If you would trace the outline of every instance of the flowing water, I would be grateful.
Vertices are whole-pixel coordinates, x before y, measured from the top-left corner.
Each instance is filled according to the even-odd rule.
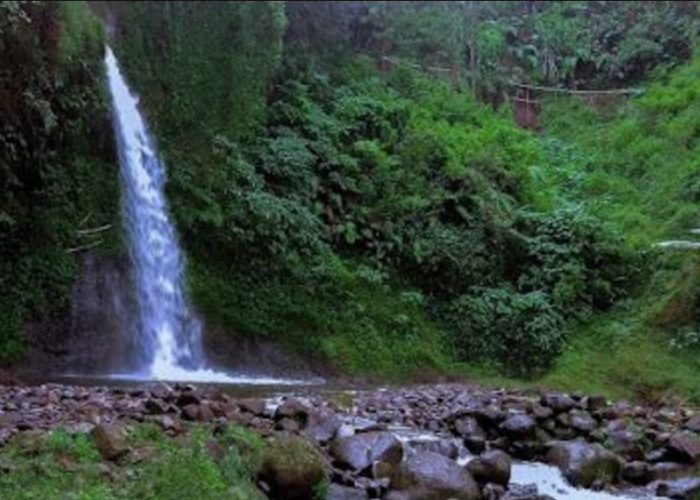
[[[110,47],[106,51],[106,62],[110,93],[112,97],[114,126],[121,168],[121,179],[123,195],[123,217],[135,279],[139,306],[138,323],[134,329],[140,357],[138,361],[139,369],[132,373],[115,375],[115,378],[146,379],[223,383],[257,383],[261,384],[302,383],[302,381],[232,375],[207,368],[202,346],[202,326],[188,301],[183,281],[183,259],[178,243],[177,234],[170,216],[164,191],[165,167],[158,155],[144,118],[139,109],[137,97],[129,88]]]

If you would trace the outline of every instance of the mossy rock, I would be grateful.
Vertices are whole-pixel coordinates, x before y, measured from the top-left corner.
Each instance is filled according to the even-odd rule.
[[[270,487],[270,497],[274,500],[310,500],[317,497],[322,485],[327,483],[327,463],[323,456],[310,442],[297,436],[289,435],[280,435],[271,439],[266,449],[264,459],[258,477]]]

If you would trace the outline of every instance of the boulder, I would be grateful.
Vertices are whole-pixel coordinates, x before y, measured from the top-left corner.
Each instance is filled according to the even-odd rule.
[[[583,434],[589,434],[597,429],[597,421],[587,412],[581,411],[577,411],[570,414],[569,423],[570,426],[577,431]]]
[[[242,411],[252,414],[256,416],[267,416],[267,405],[264,399],[244,399],[237,402]]]
[[[407,447],[413,452],[416,453],[431,452],[440,454],[448,458],[455,460],[459,457],[459,447],[453,440],[439,439],[433,440],[411,440],[406,443]]]
[[[646,462],[640,461],[636,461],[625,464],[623,469],[622,476],[624,480],[637,485],[648,483],[650,478],[650,467]]]
[[[297,399],[292,398],[287,400],[278,407],[275,413],[275,420],[281,420],[286,418],[295,420],[302,425],[305,425],[310,412],[310,409],[304,403]]]
[[[700,414],[697,414],[689,419],[685,424],[685,428],[690,431],[696,433],[700,433]]]
[[[474,417],[463,417],[456,420],[453,424],[455,434],[463,438],[475,436],[483,438],[486,436],[484,431]]]
[[[649,472],[649,481],[678,479],[687,476],[694,475],[693,467],[685,464],[681,464],[674,462],[662,462],[651,465]]]
[[[517,484],[514,484],[510,486],[509,490],[503,498],[502,496],[502,500],[543,500],[544,497],[540,496],[538,490],[537,486],[534,484],[521,485]]]
[[[95,427],[92,432],[92,438],[96,447],[103,458],[107,460],[116,460],[127,454],[129,450],[126,440],[126,431],[121,426],[106,424],[100,424]]]
[[[512,464],[512,460],[508,454],[500,450],[491,450],[474,459],[467,464],[467,469],[472,475],[476,481],[482,484],[492,483],[507,486],[510,481]]]
[[[497,484],[493,484],[489,483],[484,486],[482,490],[483,500],[500,500],[506,495],[507,491],[505,487],[501,485]]]
[[[687,463],[696,463],[700,457],[700,439],[694,434],[690,432],[679,432],[671,436],[667,447],[671,455],[679,461]]]
[[[162,415],[167,413],[169,409],[169,404],[163,400],[158,398],[150,398],[145,402],[145,407],[149,414],[154,415]]]
[[[687,477],[677,479],[657,482],[653,488],[658,496],[672,499],[683,500],[695,500],[700,494],[700,478],[694,477]]]
[[[542,405],[552,408],[557,413],[561,413],[568,412],[577,407],[576,400],[565,394],[551,393],[542,396],[541,401]]]
[[[308,414],[304,435],[321,444],[325,444],[333,440],[338,434],[343,424],[341,420],[335,415],[331,413],[316,412],[312,412]]]
[[[536,404],[532,409],[532,413],[535,418],[540,421],[544,421],[552,417],[554,412],[552,408],[538,404]]]
[[[340,467],[359,471],[364,470],[371,466],[373,462],[380,461],[392,464],[398,464],[403,459],[403,445],[392,433],[381,431],[358,434],[344,438],[335,439],[331,446],[330,453]]]
[[[269,488],[269,497],[274,500],[307,500],[313,497],[319,484],[327,480],[326,463],[320,452],[309,442],[302,438],[292,435],[280,435],[271,439],[266,448],[262,465],[258,474],[258,479],[266,483]]]
[[[610,432],[607,440],[612,451],[620,455],[626,456],[634,460],[642,460],[645,456],[643,447],[641,443],[642,438],[639,434],[629,430],[621,430]]]
[[[569,482],[576,486],[590,488],[594,483],[605,484],[615,483],[620,479],[623,467],[623,462],[618,456],[598,444],[592,444],[581,441],[570,441],[568,442],[557,442],[552,445],[547,455],[547,462],[558,467]]]
[[[510,436],[517,438],[524,438],[534,436],[537,425],[533,418],[525,414],[517,414],[519,415],[514,415],[506,419],[501,426],[503,431]]]
[[[385,500],[444,500],[448,499],[461,500],[479,500],[481,496],[481,491],[478,485],[469,472],[455,462],[439,454],[427,452],[422,454],[413,455],[399,465],[391,476],[389,493],[385,496]]]
[[[369,500],[369,496],[365,490],[343,486],[336,484],[332,484],[329,489],[327,500]]]

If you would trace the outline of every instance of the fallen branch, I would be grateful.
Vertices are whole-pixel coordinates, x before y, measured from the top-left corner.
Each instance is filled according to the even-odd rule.
[[[81,229],[77,230],[77,234],[82,236],[95,234],[104,232],[112,228],[112,224],[107,224],[102,226],[94,228],[85,229]]]
[[[92,249],[102,244],[104,240],[98,240],[87,244],[72,248],[66,250],[66,253],[75,253]]]

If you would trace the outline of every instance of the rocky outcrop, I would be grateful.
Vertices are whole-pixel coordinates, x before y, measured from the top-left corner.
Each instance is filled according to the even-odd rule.
[[[606,485],[619,482],[623,468],[623,462],[619,457],[597,444],[592,444],[581,441],[572,441],[570,442],[559,442],[554,444],[547,455],[547,461],[551,464],[557,466],[568,480],[574,485],[589,488],[595,485]]]
[[[384,499],[389,500],[443,500],[447,499],[464,500],[477,500],[481,498],[481,490],[471,474],[463,467],[443,456],[435,453],[427,452],[422,454],[413,455],[397,467],[390,481],[390,490]]]
[[[375,462],[382,462],[390,464],[398,464],[403,459],[403,447],[400,441],[392,434],[388,432],[369,432],[338,439],[331,445],[331,453],[334,459],[341,467],[358,471],[365,470]]]
[[[114,425],[102,424],[95,427],[92,432],[92,436],[96,447],[104,459],[112,461],[120,458],[128,453],[129,449],[126,440],[126,431],[120,426]]]
[[[412,499],[411,483],[421,492],[434,486],[439,491],[450,491],[454,484],[473,483],[482,497],[491,500],[540,498],[537,493],[508,484],[511,459],[554,462],[573,483],[590,487],[635,485],[654,492],[663,490],[681,499],[693,493],[699,463],[698,436],[693,430],[697,413],[678,406],[644,407],[622,402],[609,403],[601,398],[486,389],[459,385],[430,386],[392,390],[360,392],[341,404],[321,393],[299,398],[237,398],[213,388],[158,383],[135,387],[81,387],[52,384],[30,387],[0,386],[0,446],[17,434],[31,443],[30,436],[42,436],[44,430],[63,426],[72,432],[92,433],[105,460],[118,462],[130,453],[121,429],[146,421],[159,425],[171,437],[187,432],[188,420],[220,428],[230,424],[242,425],[269,439],[272,446],[298,450],[286,456],[310,456],[311,468],[301,468],[307,460],[267,461],[260,487],[276,499],[283,488],[307,494],[301,484],[321,478],[329,480],[337,497]],[[467,447],[477,456],[464,468],[457,460]],[[439,467],[448,472],[440,476]]]
[[[308,441],[298,437],[289,435],[283,435],[272,438],[268,444],[261,469],[258,474],[259,479],[266,484],[271,499],[284,500],[307,500],[314,497],[316,489],[327,477],[326,470],[327,466],[323,455]]]

